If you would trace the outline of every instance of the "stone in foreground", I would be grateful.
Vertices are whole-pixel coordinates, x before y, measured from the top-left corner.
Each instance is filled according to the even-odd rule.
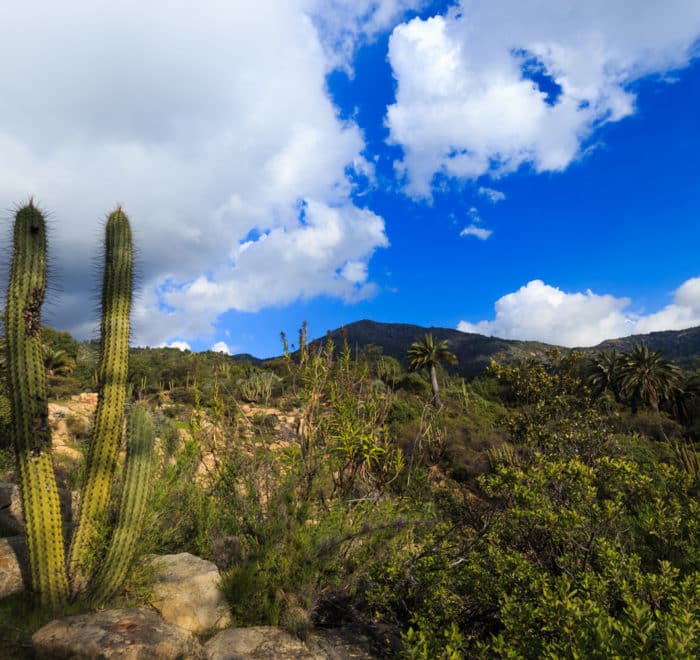
[[[207,660],[373,660],[374,656],[369,652],[369,641],[366,637],[349,635],[336,631],[318,630],[311,633],[306,644],[281,628],[267,626],[226,629],[213,637],[205,646]]]
[[[102,658],[118,660],[197,660],[205,657],[202,647],[189,631],[163,620],[155,611],[143,609],[120,609],[63,617],[52,621],[32,635],[32,645],[40,658],[83,660]]]
[[[166,621],[173,623],[195,633],[224,628],[230,625],[231,621],[227,603],[219,587],[221,578],[216,565],[188,553],[156,556],[151,559],[155,570],[151,603]]]
[[[267,626],[236,628],[222,631],[212,638],[205,646],[207,660],[243,660],[247,659],[264,660],[328,660],[326,655],[311,650],[301,641],[280,628]]]
[[[26,556],[26,544],[24,536],[17,536],[8,538],[0,538],[0,599],[24,592],[25,588],[25,580],[27,576],[23,575],[27,565]]]

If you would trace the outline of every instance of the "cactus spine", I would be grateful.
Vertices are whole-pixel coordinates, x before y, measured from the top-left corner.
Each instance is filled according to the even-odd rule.
[[[82,491],[79,523],[71,544],[69,570],[74,591],[82,590],[93,567],[96,533],[105,519],[110,499],[118,452],[122,434],[128,370],[129,317],[132,297],[133,261],[131,234],[128,218],[119,206],[109,217],[106,225],[105,256],[102,295],[101,350],[99,370],[99,399],[95,420],[94,432],[87,456],[87,477]]]
[[[126,472],[122,491],[118,522],[113,532],[109,549],[104,561],[90,582],[90,599],[97,604],[102,604],[112,595],[123,581],[136,549],[136,539],[134,531],[141,528],[146,507],[148,494],[148,486],[152,465],[152,455],[154,443],[154,428],[144,405],[135,405],[129,416],[127,432],[127,449]]]
[[[14,247],[5,314],[9,390],[12,397],[13,432],[26,526],[32,588],[38,595],[41,606],[58,609],[68,601],[70,574],[73,594],[80,593],[95,574],[89,593],[92,600],[108,598],[120,584],[133,557],[146,503],[154,435],[145,407],[137,406],[130,417],[127,463],[118,523],[102,566],[95,572],[98,559],[96,543],[101,525],[106,521],[122,433],[128,370],[129,317],[132,293],[132,243],[128,219],[120,207],[109,216],[106,229],[105,258],[102,298],[101,353],[99,372],[100,393],[93,438],[88,451],[86,482],[82,494],[79,523],[72,543],[67,571],[59,502],[52,462],[45,373],[40,344],[40,313],[46,286],[46,230],[43,215],[30,203],[15,214]]]
[[[68,590],[59,499],[52,461],[45,374],[40,343],[40,312],[46,288],[47,245],[45,220],[41,212],[31,202],[16,212],[14,230],[14,247],[5,312],[8,378],[12,412],[12,432],[20,481],[22,504],[25,514],[31,585],[43,607],[59,609],[67,600]]]

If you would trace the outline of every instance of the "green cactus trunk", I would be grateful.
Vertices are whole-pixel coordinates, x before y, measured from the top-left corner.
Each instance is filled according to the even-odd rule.
[[[95,604],[100,605],[109,599],[124,580],[137,548],[137,539],[142,527],[148,497],[150,476],[153,463],[154,429],[146,408],[142,405],[138,405],[133,408],[129,417],[127,432],[127,447],[126,470],[121,499],[118,521],[112,535],[110,545],[105,559],[91,581],[89,589],[89,600]]]
[[[106,228],[104,273],[102,295],[101,352],[99,371],[99,400],[96,414],[93,438],[88,451],[86,480],[82,493],[79,523],[71,545],[69,567],[73,593],[81,591],[94,568],[97,539],[108,509],[122,433],[128,371],[129,318],[132,294],[132,266],[133,260],[130,225],[127,217],[119,207],[109,216]]]
[[[12,412],[12,432],[20,481],[21,496],[25,519],[32,589],[43,607],[58,609],[67,601],[68,589],[60,508],[51,454],[51,433],[48,422],[48,404],[40,335],[40,313],[46,287],[47,242],[45,221],[40,211],[30,203],[16,212],[14,231],[14,249],[5,312],[8,378]]]

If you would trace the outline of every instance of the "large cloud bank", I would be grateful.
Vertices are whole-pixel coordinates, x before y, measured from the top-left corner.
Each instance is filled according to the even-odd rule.
[[[596,345],[605,339],[664,330],[679,330],[700,325],[700,277],[687,280],[674,293],[673,302],[657,312],[644,315],[630,310],[631,300],[610,295],[599,295],[590,291],[567,293],[540,280],[534,280],[517,290],[498,299],[495,304],[495,318],[474,323],[460,321],[458,330],[512,339],[535,340],[571,347]]]
[[[408,192],[416,196],[430,196],[433,175],[440,173],[451,177],[476,178],[487,173],[497,176],[514,171],[525,163],[538,172],[563,170],[580,155],[588,137],[601,124],[622,119],[635,111],[635,95],[629,84],[654,72],[662,74],[687,64],[697,49],[696,40],[700,31],[700,3],[695,0],[636,0],[589,0],[578,2],[558,0],[461,0],[445,15],[424,20],[417,18],[394,29],[390,42],[389,57],[397,83],[396,102],[388,108],[387,121],[392,141],[404,148],[404,158],[396,165],[405,178]]]
[[[54,218],[53,257],[63,294],[48,321],[85,337],[95,323],[87,300],[94,289],[94,256],[100,252],[99,220],[119,201],[131,216],[140,251],[142,294],[135,312],[135,342],[153,344],[207,334],[218,315],[229,309],[252,311],[326,293],[348,301],[372,294],[368,263],[375,250],[388,245],[382,217],[354,205],[351,196],[359,173],[371,175],[371,168],[362,156],[364,140],[356,123],[340,120],[326,90],[330,43],[342,42],[345,48],[386,25],[397,13],[417,3],[397,0],[344,7],[352,29],[343,33],[322,3],[309,0],[260,0],[254,4],[208,0],[193,5],[182,0],[54,3],[47,0],[31,0],[4,6],[0,23],[0,170],[0,205],[7,210],[33,193]],[[356,16],[360,11],[370,12],[363,32]],[[321,40],[317,25],[328,25]]]

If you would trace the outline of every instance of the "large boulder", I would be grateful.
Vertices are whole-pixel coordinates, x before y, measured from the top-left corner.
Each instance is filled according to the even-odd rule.
[[[176,625],[166,622],[154,611],[145,609],[117,609],[60,618],[52,621],[33,634],[31,643],[39,657],[55,659],[85,660],[99,658],[108,658],[112,660],[197,660],[205,657],[202,647],[192,633]]]
[[[6,538],[0,538],[0,599],[24,592],[28,578],[25,573],[27,566],[26,544],[25,537],[21,536]]]
[[[231,622],[228,606],[220,587],[221,577],[215,564],[187,553],[154,556],[149,559],[154,569],[152,604],[160,613],[165,620],[197,633],[215,629],[226,628]]]

